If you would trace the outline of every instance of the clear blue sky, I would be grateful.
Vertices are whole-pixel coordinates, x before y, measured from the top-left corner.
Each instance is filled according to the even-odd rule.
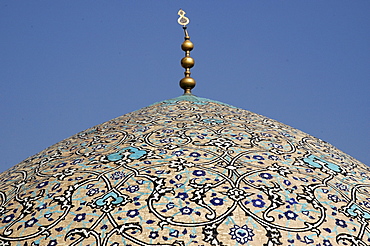
[[[196,63],[192,71],[197,84],[193,94],[223,102],[258,113],[292,126],[328,142],[370,166],[370,0],[344,1],[337,0],[317,1],[288,0],[284,1],[216,1],[177,1],[173,0],[149,1],[120,0],[112,1],[12,1],[2,0],[0,7],[0,172],[7,169],[28,157],[59,141],[85,129],[155,102],[179,96],[182,92],[177,83],[183,77],[183,70],[179,64],[183,54],[179,46],[183,40],[183,32],[177,21],[179,8],[183,8],[190,19],[189,32],[196,49],[191,53]]]

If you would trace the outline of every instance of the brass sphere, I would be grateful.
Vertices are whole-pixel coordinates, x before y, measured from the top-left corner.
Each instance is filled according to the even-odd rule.
[[[194,46],[194,45],[190,40],[186,40],[182,43],[181,47],[183,51],[189,51],[193,50]]]
[[[189,77],[184,77],[184,78],[180,80],[180,87],[186,91],[186,90],[190,90],[195,87],[196,82],[195,81],[193,78]]]
[[[181,66],[184,68],[191,68],[193,67],[195,63],[193,58],[191,57],[186,57],[182,58],[181,62]]]

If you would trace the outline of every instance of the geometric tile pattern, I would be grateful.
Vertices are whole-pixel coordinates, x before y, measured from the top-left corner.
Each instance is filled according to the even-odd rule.
[[[257,246],[292,245],[314,245],[318,246],[345,245],[365,246],[370,244],[370,173],[368,167],[325,142],[286,125],[257,114],[222,103],[190,95],[185,95],[177,98],[157,103],[91,128],[64,140],[29,158],[0,175],[0,245],[32,245],[47,246],[62,245],[107,246],[130,245],[253,245]]]

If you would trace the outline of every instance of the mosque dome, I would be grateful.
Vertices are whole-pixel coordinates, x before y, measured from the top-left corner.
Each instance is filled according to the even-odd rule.
[[[163,101],[124,115],[81,132],[54,145],[18,164],[0,175],[0,245],[54,246],[59,245],[109,246],[138,245],[214,245],[252,245],[256,246],[295,245],[355,245],[364,246],[370,244],[370,171],[367,166],[325,142],[284,124],[257,114],[224,103],[195,96],[190,93],[196,82],[191,79],[187,79],[182,85],[186,93],[179,97]],[[185,78],[190,78],[191,61],[185,64]],[[187,43],[184,49],[189,58],[188,47],[193,47]]]

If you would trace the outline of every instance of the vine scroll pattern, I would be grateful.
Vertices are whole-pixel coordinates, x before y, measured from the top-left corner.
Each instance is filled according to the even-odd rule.
[[[370,244],[370,195],[369,168],[327,143],[281,123],[253,113],[218,102],[193,96],[182,96],[177,98],[157,103],[91,128],[60,142],[20,163],[0,176],[0,246],[25,245],[31,246],[80,245],[89,246],[150,245],[182,246],[189,245],[266,245],[314,245],[318,246],[347,245],[365,246]]]

